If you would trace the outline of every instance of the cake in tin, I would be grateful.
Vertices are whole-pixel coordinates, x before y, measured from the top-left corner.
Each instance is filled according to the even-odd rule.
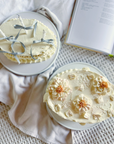
[[[83,124],[90,123],[97,123],[114,116],[114,85],[109,82],[108,79],[98,74],[93,72],[88,68],[85,68],[81,69],[70,69],[57,74],[57,75],[52,78],[48,84],[47,87],[46,91],[44,95],[43,101],[46,102],[49,108],[58,115],[65,119]]]
[[[53,32],[52,30],[51,30],[45,25],[41,22],[35,19],[22,19],[20,16],[19,18],[15,18],[11,19],[4,23],[0,26],[0,48],[1,48],[0,52],[1,52],[10,60],[14,62],[23,63],[33,63],[45,61],[50,58],[51,58],[54,53],[56,52],[57,44],[56,36]]]

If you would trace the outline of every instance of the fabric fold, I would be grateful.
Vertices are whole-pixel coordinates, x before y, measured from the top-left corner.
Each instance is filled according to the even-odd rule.
[[[68,141],[71,135],[71,131],[63,127],[56,122],[51,118],[50,117],[46,109],[45,103],[43,103],[43,97],[48,79],[50,75],[53,71],[54,70],[54,66],[47,71],[41,74],[36,76],[28,77],[18,76],[12,73],[11,73],[4,68],[2,68],[0,72],[0,76],[4,79],[6,79],[7,75],[9,75],[9,83],[7,83],[9,86],[10,95],[11,99],[10,98],[11,103],[10,106],[11,108],[8,113],[10,119],[13,124],[14,125],[18,128],[25,133],[34,137],[36,137],[46,142],[51,143],[67,143],[66,138]],[[9,100],[9,99],[5,94],[5,88],[1,95],[4,95],[4,98],[8,98],[8,102]],[[1,75],[1,72],[3,72],[3,75]],[[10,86],[9,84],[10,82]],[[62,138],[61,136],[62,134]]]
[[[62,24],[55,14],[50,11],[49,9],[44,6],[42,6],[36,11],[39,13],[43,15],[52,21],[52,22],[56,27],[59,33],[60,37],[61,38],[63,34],[63,31]]]

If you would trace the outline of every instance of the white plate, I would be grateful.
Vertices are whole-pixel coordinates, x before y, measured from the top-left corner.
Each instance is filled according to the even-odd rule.
[[[58,123],[65,127],[69,129],[76,130],[85,130],[93,127],[99,124],[100,123],[91,124],[87,124],[83,125],[83,126],[78,123],[72,121],[66,120],[61,117],[55,113],[49,108],[47,104],[46,105],[47,110],[49,114],[49,115],[55,119]],[[56,74],[68,69],[75,69],[73,68],[82,69],[84,67],[89,67],[90,69],[90,70],[103,76],[105,76],[104,73],[97,68],[91,65],[86,63],[76,62],[74,63],[68,64],[60,68],[56,71],[55,71],[51,77],[50,76],[49,82]]]
[[[4,66],[5,67],[12,72],[20,75],[33,75],[38,74],[46,70],[52,66],[52,65],[55,61],[58,55],[60,47],[60,40],[59,35],[57,30],[51,21],[42,15],[38,13],[32,12],[25,12],[23,13],[19,13],[19,14],[22,18],[35,19],[39,20],[40,21],[50,28],[55,34],[57,39],[57,48],[55,53],[51,58],[46,61],[44,61],[40,63],[24,64],[18,64],[9,60],[1,53],[0,54],[0,60],[1,62]],[[16,18],[17,16],[18,15],[14,15],[10,17],[3,22],[5,22],[10,19],[12,18]]]

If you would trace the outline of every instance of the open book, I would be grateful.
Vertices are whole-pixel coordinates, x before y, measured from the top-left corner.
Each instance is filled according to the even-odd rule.
[[[65,41],[65,43],[90,50],[107,54],[114,54],[114,12],[114,0],[76,0],[71,20],[67,33]]]

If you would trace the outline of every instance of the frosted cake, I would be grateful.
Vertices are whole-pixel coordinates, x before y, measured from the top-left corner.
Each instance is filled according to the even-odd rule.
[[[91,72],[89,68],[84,68],[79,70],[77,69],[72,69],[64,71],[58,74],[52,78],[47,87],[46,92],[44,96],[43,101],[47,103],[48,107],[54,112],[63,118],[72,121],[84,124],[89,123],[95,123],[100,122],[108,118],[109,117],[113,117],[114,115],[114,85],[113,85],[104,77],[96,73],[92,72]]]
[[[19,18],[14,18],[16,19],[11,19],[0,26],[0,44],[1,52],[10,60],[14,62],[23,63],[32,63],[41,62],[46,60],[50,58],[55,52],[57,47],[57,43],[55,34],[45,25],[39,21],[34,19],[22,19],[21,17],[21,21]]]

